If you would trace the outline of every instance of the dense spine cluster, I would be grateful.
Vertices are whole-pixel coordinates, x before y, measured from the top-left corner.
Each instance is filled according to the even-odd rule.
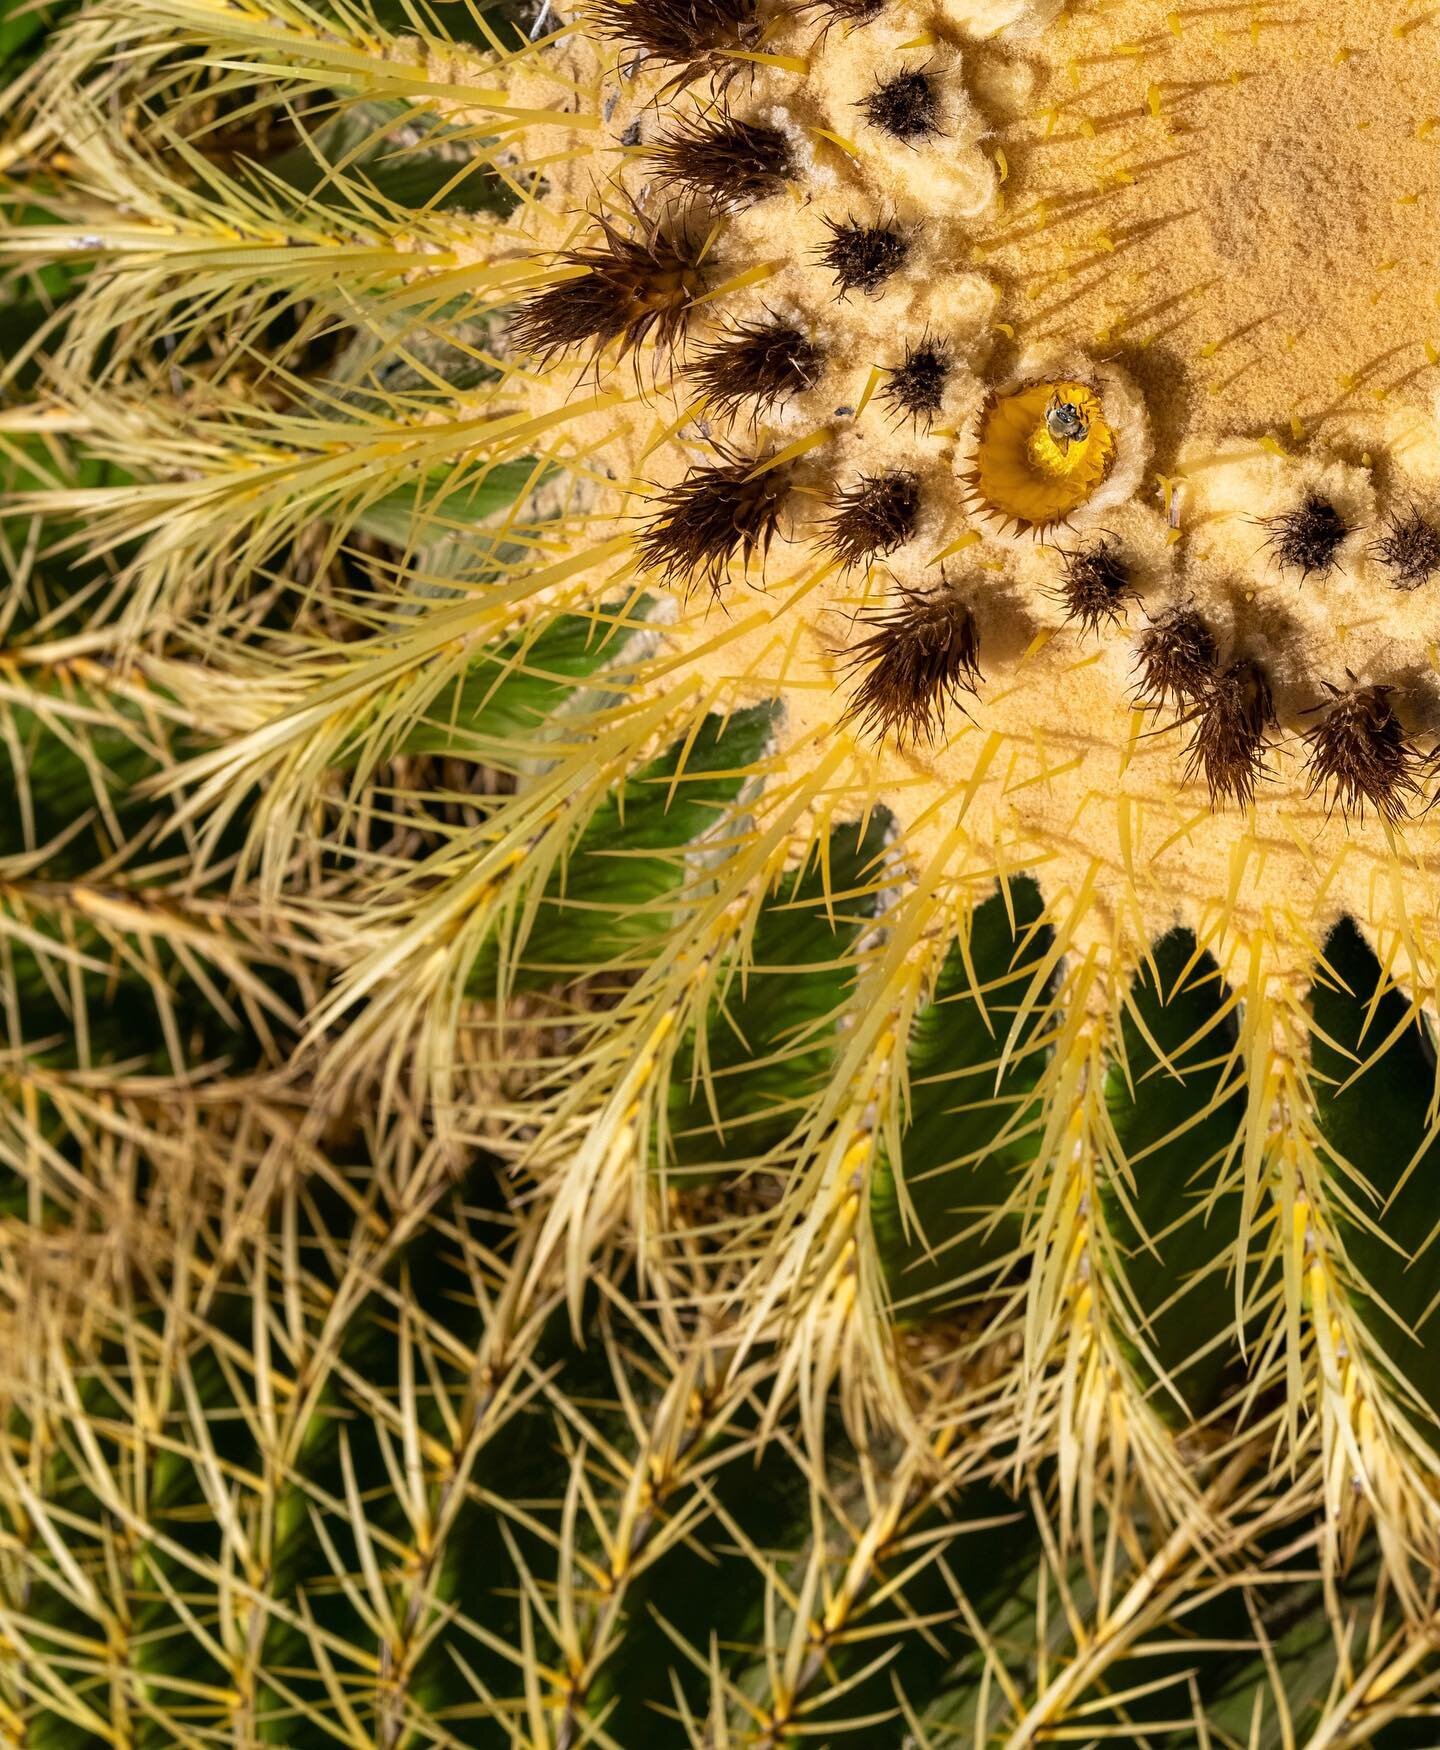
[[[852,292],[874,296],[905,265],[910,253],[909,240],[896,222],[868,222],[848,217],[843,220],[826,220],[832,236],[818,257],[831,274],[837,295],[842,299]]]
[[[587,25],[668,74],[676,87],[707,76],[722,86],[743,72],[745,63],[736,55],[753,49],[760,40],[764,24],[755,0],[590,0],[584,17]]]
[[[1374,554],[1389,572],[1396,588],[1408,591],[1414,590],[1429,582],[1440,569],[1440,526],[1411,504],[1404,511],[1392,511],[1387,518],[1383,534],[1373,545]]]
[[[1067,551],[1061,554],[1062,576],[1058,594],[1067,616],[1085,631],[1096,632],[1118,623],[1124,615],[1126,601],[1135,595],[1129,571],[1112,539],[1104,538],[1090,546]]]
[[[1330,701],[1314,709],[1325,713],[1307,735],[1310,751],[1311,791],[1323,790],[1331,805],[1362,819],[1368,805],[1388,824],[1397,824],[1422,796],[1417,778],[1423,763],[1391,704],[1392,688],[1384,686],[1356,686],[1352,675],[1349,691],[1327,684]]]
[[[1222,664],[1216,638],[1193,603],[1163,610],[1143,627],[1134,643],[1139,700],[1153,711],[1171,711],[1180,725],[1190,727],[1187,773],[1206,782],[1213,807],[1251,804],[1269,768],[1268,753],[1280,743],[1280,726],[1269,677],[1260,663],[1239,653]],[[1307,770],[1309,796],[1320,794],[1347,819],[1363,820],[1367,809],[1392,827],[1430,807],[1421,781],[1428,764],[1396,710],[1397,688],[1388,684],[1362,684],[1350,673],[1348,688],[1324,681],[1324,698],[1302,707],[1290,726]],[[1266,520],[1269,548],[1282,571],[1325,577],[1337,568],[1339,547],[1355,532],[1328,501],[1310,491],[1292,508]],[[1440,566],[1440,542],[1428,520],[1414,508],[1389,515],[1385,533],[1371,548],[1398,590],[1418,590]],[[1096,619],[1075,596],[1076,555],[1066,555],[1063,593],[1072,618],[1092,627]]]
[[[769,466],[769,458],[723,452],[720,463],[696,465],[678,483],[658,495],[661,508],[638,537],[638,549],[645,566],[660,573],[668,583],[686,590],[699,580],[718,592],[737,556],[747,569],[757,554],[762,563],[778,531],[793,477],[787,465]]]
[[[1336,569],[1340,550],[1351,531],[1335,506],[1317,493],[1309,492],[1295,507],[1266,520],[1265,525],[1269,531],[1268,544],[1282,567],[1299,573],[1303,581],[1315,575],[1323,580]]]
[[[726,258],[726,219],[805,184],[794,140],[774,114],[747,116],[736,73],[764,33],[748,6],[720,0],[642,8],[605,1],[590,20],[606,37],[693,82],[707,76],[709,95],[697,112],[639,150],[663,193],[656,217],[599,218],[600,240],[562,255],[563,276],[533,295],[511,326],[513,342],[548,362],[567,350],[622,359],[647,344],[701,395],[701,418],[751,433],[796,409],[823,379],[833,342],[817,335],[849,297],[879,298],[910,262],[913,229],[891,216],[829,216],[819,262],[832,286],[832,309],[767,308],[761,317],[729,318],[714,289],[742,264]],[[636,541],[641,564],[686,594],[696,582],[722,596],[736,564],[746,582],[763,583],[765,559],[776,540],[811,541],[841,575],[891,560],[913,540],[932,481],[916,467],[865,468],[846,486],[826,477],[825,462],[768,464],[785,446],[777,438],[759,455],[708,428],[702,430],[716,454],[655,493]],[[1284,736],[1266,668],[1241,646],[1224,652],[1199,603],[1155,608],[1132,638],[1141,702],[1189,734],[1185,770],[1217,809],[1254,803]],[[845,662],[866,674],[847,713],[868,738],[932,742],[958,689],[972,693],[980,679],[973,607],[952,627],[954,593],[892,584],[889,599]],[[1347,693],[1300,706],[1285,726],[1307,761],[1311,794],[1324,792],[1347,814],[1368,808],[1395,824],[1421,799],[1415,754],[1385,684],[1353,685]],[[1086,382],[987,394],[971,491],[999,468],[1000,521],[1027,522],[1029,499],[1003,472],[1032,465],[1063,481],[1088,443],[1114,441],[1094,427],[1101,404]],[[1119,540],[1107,533],[1067,545],[1068,516],[1030,532],[1058,549],[1053,601],[1080,635],[1115,636],[1147,594]],[[1324,491],[1312,487],[1264,522],[1264,548],[1282,578],[1326,582],[1335,577],[1355,527]],[[900,338],[901,354],[871,387],[918,442],[939,420],[958,366],[952,345],[931,331]],[[897,143],[916,147],[941,132],[942,92],[936,72],[922,65],[886,66],[858,105],[868,126]],[[1440,528],[1413,504],[1391,513],[1370,551],[1398,591],[1418,590],[1440,570]],[[821,40],[832,26],[857,29],[882,11],[868,0],[818,7]],[[969,509],[983,527],[996,513],[982,493]]]
[[[1136,664],[1141,696],[1156,707],[1187,708],[1203,697],[1213,678],[1216,662],[1215,643],[1201,616],[1191,607],[1172,608],[1148,623],[1136,640]]]
[[[889,555],[904,545],[913,536],[920,502],[920,482],[916,475],[905,471],[862,477],[853,485],[837,491],[831,501],[831,511],[823,526],[823,543],[844,571]]]
[[[668,214],[648,223],[637,215],[634,230],[627,232],[610,219],[600,219],[603,243],[564,253],[560,265],[573,273],[536,293],[514,319],[510,333],[514,344],[548,361],[571,348],[592,348],[596,356],[613,344],[623,357],[649,340],[664,348],[673,348],[682,337],[704,288],[703,237],[673,227],[675,220]]]
[[[1263,669],[1254,661],[1241,659],[1216,673],[1190,715],[1195,725],[1189,752],[1190,776],[1204,776],[1213,806],[1228,801],[1243,805],[1254,801],[1256,785],[1265,776],[1265,751],[1276,722],[1271,689]]]
[[[843,653],[843,663],[857,678],[847,712],[873,738],[893,737],[899,745],[932,740],[944,730],[946,705],[963,707],[962,694],[974,695],[980,678],[978,630],[973,612],[959,594],[944,584],[927,595],[905,595],[898,604],[865,620],[866,634]]]
[[[819,347],[795,326],[774,317],[768,321],[736,324],[719,339],[695,354],[686,373],[706,396],[707,410],[734,421],[746,415],[754,423],[779,403],[814,387],[824,369],[824,356]]]
[[[939,132],[939,97],[931,78],[925,71],[916,69],[896,74],[879,82],[873,92],[860,105],[867,123],[903,142],[910,143],[933,136]]]
[[[880,393],[901,421],[908,417],[916,428],[928,428],[941,411],[947,382],[953,370],[954,359],[943,345],[927,336],[919,341],[907,341],[903,363],[892,370]]]
[[[767,199],[782,190],[794,171],[789,140],[782,130],[745,123],[722,111],[702,118],[667,135],[649,149],[649,157],[661,178],[685,187],[721,207],[736,208]]]

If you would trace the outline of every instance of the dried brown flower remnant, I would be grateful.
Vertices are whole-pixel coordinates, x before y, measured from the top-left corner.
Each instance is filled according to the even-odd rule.
[[[1187,779],[1203,775],[1209,789],[1212,808],[1229,801],[1245,806],[1253,800],[1257,783],[1264,774],[1264,758],[1270,735],[1276,724],[1271,690],[1264,672],[1256,662],[1242,658],[1217,675],[1190,717],[1196,726],[1188,752]]]
[[[722,207],[736,209],[762,201],[782,189],[794,170],[788,137],[778,128],[750,124],[722,114],[702,119],[661,139],[648,152],[661,178],[693,190]]]
[[[598,351],[618,341],[623,356],[652,336],[662,346],[676,344],[703,289],[700,240],[685,231],[673,232],[660,223],[638,234],[627,234],[603,217],[604,245],[565,252],[561,265],[585,271],[551,284],[532,296],[515,317],[510,328],[515,345],[546,359],[573,347],[591,345]]]
[[[706,395],[710,408],[724,417],[736,417],[747,404],[758,417],[780,400],[814,386],[823,369],[824,361],[820,349],[795,326],[777,319],[766,322],[738,325],[728,335],[698,355],[687,372]]]
[[[1150,622],[1140,634],[1135,648],[1141,698],[1155,707],[1187,707],[1202,698],[1214,679],[1216,654],[1213,638],[1199,614],[1190,608],[1181,606]]]
[[[908,145],[939,133],[939,94],[929,74],[922,70],[912,70],[883,81],[859,106],[869,123]]]
[[[1325,688],[1335,702],[1313,708],[1325,714],[1306,734],[1311,776],[1310,795],[1323,788],[1332,808],[1338,806],[1347,819],[1353,814],[1363,818],[1367,804],[1392,825],[1405,816],[1419,791],[1417,776],[1423,758],[1408,738],[1390,702],[1393,689],[1385,685],[1354,687],[1347,692],[1327,682]]]
[[[932,741],[943,723],[946,704],[959,703],[960,693],[974,693],[980,677],[978,632],[972,610],[950,587],[944,586],[932,592],[904,594],[899,605],[867,619],[870,634],[845,654],[845,667],[862,675],[846,711],[847,719],[857,721],[866,733],[878,739],[893,734],[898,742]]]
[[[947,349],[927,337],[919,342],[908,342],[904,362],[892,371],[880,394],[901,419],[908,415],[918,425],[929,426],[941,410],[945,388],[955,361]]]
[[[1078,623],[1083,631],[1098,631],[1103,624],[1114,624],[1123,616],[1125,599],[1134,593],[1129,570],[1113,540],[1104,538],[1095,544],[1061,554],[1062,580],[1058,594],[1069,618]]]
[[[1315,575],[1325,577],[1336,567],[1339,548],[1352,531],[1333,504],[1315,492],[1310,492],[1295,509],[1264,520],[1264,526],[1270,530],[1268,544],[1282,567],[1300,571],[1303,579]]]
[[[1408,591],[1424,585],[1440,568],[1440,528],[1412,506],[1406,513],[1392,513],[1387,522],[1384,534],[1373,544],[1372,552],[1390,572],[1396,588]]]
[[[728,55],[755,48],[763,28],[755,0],[589,0],[583,19],[592,29],[649,61],[677,69],[680,84],[708,74],[726,83],[744,68],[745,63]]]
[[[731,563],[738,555],[747,569],[757,551],[762,562],[777,531],[792,479],[788,467],[765,468],[764,459],[723,451],[720,464],[693,467],[680,481],[657,494],[658,512],[638,538],[637,549],[644,568],[661,572],[666,583],[690,586],[701,580],[718,592]]]
[[[852,220],[838,221],[826,220],[832,238],[820,253],[820,261],[831,270],[842,297],[854,289],[871,296],[879,291],[887,279],[902,267],[908,255],[909,245],[904,233],[895,224],[868,226]]]
[[[918,476],[906,470],[872,476],[863,476],[855,485],[836,494],[832,500],[833,514],[825,524],[824,543],[845,569],[893,552],[911,538],[915,528],[920,496]]]

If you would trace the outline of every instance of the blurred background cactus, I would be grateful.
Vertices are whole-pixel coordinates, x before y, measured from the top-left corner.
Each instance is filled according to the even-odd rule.
[[[976,251],[937,282],[924,252],[1025,219],[1023,129],[1051,136],[1036,42],[1088,97],[1064,31],[1124,27],[1023,0],[755,7],[737,0],[598,0],[587,12],[453,0],[89,0],[0,12],[2,216],[0,804],[0,1738],[18,1746],[565,1746],[1414,1745],[1437,1741],[1440,1380],[1432,1324],[1436,1146],[1430,742],[1407,662],[1435,562],[1424,456],[1238,440],[1179,494],[1177,411],[1156,403],[1157,355],[1005,354],[1017,288]],[[1183,527],[1221,521],[1230,494],[1295,620],[1245,621],[1253,583]],[[1329,694],[1305,663],[1389,566],[1385,662],[1353,632]],[[1325,507],[1325,552],[1293,546],[1312,501]],[[760,247],[802,224],[821,253]],[[849,132],[819,122],[821,99],[860,112]]]

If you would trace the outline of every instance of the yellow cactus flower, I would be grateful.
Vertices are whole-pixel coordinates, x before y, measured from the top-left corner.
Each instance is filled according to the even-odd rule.
[[[973,479],[981,505],[1027,530],[1051,529],[1085,506],[1106,477],[1114,460],[1115,440],[1099,396],[1085,383],[1040,381],[994,397],[981,413]]]

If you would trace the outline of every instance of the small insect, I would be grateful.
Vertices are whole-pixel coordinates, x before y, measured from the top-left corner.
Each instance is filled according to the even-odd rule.
[[[1046,409],[1045,421],[1048,434],[1063,454],[1067,453],[1071,443],[1082,442],[1089,436],[1089,423],[1080,409],[1074,402],[1062,400],[1058,392],[1052,398]]]

